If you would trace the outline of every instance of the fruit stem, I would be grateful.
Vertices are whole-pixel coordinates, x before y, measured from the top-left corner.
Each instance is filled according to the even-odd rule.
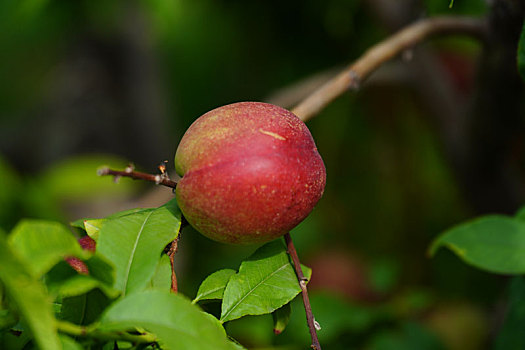
[[[295,270],[300,286],[302,293],[303,302],[306,314],[307,322],[309,329],[312,341],[311,348],[315,350],[322,350],[317,336],[317,331],[316,322],[312,311],[309,299],[306,285],[307,279],[304,275],[301,268],[301,264],[290,234],[286,233],[284,236],[287,247],[288,254],[291,256]]]
[[[107,176],[105,175],[114,176],[115,180],[117,180],[121,177],[127,177],[131,178],[135,180],[144,180],[156,183],[157,185],[161,185],[175,189],[178,183],[168,178],[167,173],[157,174],[151,174],[134,171],[134,168],[130,165],[123,171],[113,170],[107,167],[100,168],[96,173],[100,176]]]

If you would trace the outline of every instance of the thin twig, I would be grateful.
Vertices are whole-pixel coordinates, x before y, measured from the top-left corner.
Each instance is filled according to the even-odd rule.
[[[295,107],[291,111],[304,121],[313,117],[336,98],[349,89],[357,90],[370,74],[387,61],[393,58],[402,52],[411,48],[428,37],[439,34],[464,34],[479,38],[485,38],[486,24],[484,20],[466,17],[435,17],[421,20],[403,29],[367,50],[361,57],[336,76],[307,97]]]
[[[151,174],[133,171],[133,167],[129,166],[123,171],[113,170],[107,167],[101,168],[96,172],[100,176],[114,176],[116,180],[122,177],[127,177],[131,178],[135,180],[143,180],[153,182],[158,185],[162,185],[174,189],[176,188],[177,182],[172,180],[165,174]]]
[[[284,236],[287,247],[288,254],[291,256],[295,269],[299,282],[302,293],[303,302],[306,314],[307,322],[309,329],[312,341],[311,348],[315,350],[322,350],[319,341],[318,342],[316,323],[311,307],[307,291],[306,283],[307,281],[302,271],[300,261],[295,248],[290,234],[286,233]]]
[[[175,269],[175,263],[174,259],[178,249],[178,243],[180,239],[180,235],[182,230],[182,227],[181,227],[178,234],[176,238],[171,242],[169,250],[167,254],[170,260],[171,270],[171,292],[174,293],[178,293],[178,284]]]

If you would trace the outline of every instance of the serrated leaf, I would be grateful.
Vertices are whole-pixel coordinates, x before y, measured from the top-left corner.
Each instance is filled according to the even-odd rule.
[[[3,233],[0,233],[0,282],[3,286],[6,294],[16,307],[16,309],[23,319],[29,328],[37,344],[42,349],[57,350],[61,349],[57,334],[56,323],[51,302],[46,293],[43,284],[34,278],[32,273],[26,268],[27,264],[20,259],[14,253],[10,247]]]
[[[221,322],[231,321],[246,315],[258,315],[270,313],[281,307],[292,300],[301,290],[293,267],[290,261],[284,246],[281,241],[277,240],[260,247],[248,260],[242,262],[238,273],[231,276],[224,292],[221,316]],[[309,279],[311,272],[309,268],[303,268],[304,275]]]
[[[519,41],[517,53],[517,61],[518,69],[519,73],[524,81],[525,81],[525,20],[524,22]]]
[[[193,301],[193,303],[203,300],[215,300],[222,299],[226,286],[232,275],[233,275],[237,272],[232,269],[222,269],[211,274],[202,282],[198,290],[197,295]]]
[[[100,230],[96,253],[104,257],[114,265],[116,274],[114,288],[121,291],[123,295],[146,288],[154,274],[162,252],[166,245],[177,237],[180,227],[180,212],[174,200],[158,208],[141,210],[127,215],[107,220]]]
[[[175,294],[156,290],[150,290],[134,293],[122,299],[111,306],[100,319],[99,329],[105,331],[123,331],[140,327],[156,335],[162,348],[191,350],[206,349],[238,349],[227,338],[225,331],[217,320],[212,316],[203,312],[200,308],[179,294]]]
[[[451,250],[467,263],[484,270],[495,273],[508,274],[525,274],[525,221],[504,216],[492,215],[479,218],[456,226],[440,235],[432,244],[429,251],[430,255],[434,255],[439,248],[446,247]]]
[[[283,306],[272,313],[273,320],[274,324],[274,329],[273,329],[275,334],[281,334],[289,323],[291,316],[291,304],[289,303]]]
[[[69,230],[62,224],[55,222],[39,220],[25,219],[18,224],[13,230],[9,237],[9,243],[13,250],[27,262],[28,266],[35,277],[39,277],[65,258],[69,256],[83,257],[87,258],[90,254],[82,250],[78,242]]]

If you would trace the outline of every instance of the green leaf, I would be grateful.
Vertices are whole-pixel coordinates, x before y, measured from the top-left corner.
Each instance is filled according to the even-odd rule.
[[[432,244],[429,251],[432,256],[441,247],[447,247],[459,256],[464,261],[476,267],[493,273],[510,274],[525,274],[525,221],[503,216],[493,215],[479,218],[457,226],[441,234]]]
[[[522,30],[519,41],[517,53],[517,61],[518,69],[519,73],[524,81],[525,81],[525,21],[524,21]]]
[[[47,221],[26,219],[18,224],[13,230],[9,237],[9,245],[27,262],[28,266],[35,277],[39,277],[43,274],[48,271],[56,264],[68,256],[85,257],[91,255],[87,252],[83,251],[76,239],[68,229],[59,223]]]
[[[122,216],[107,220],[100,230],[96,253],[106,258],[115,266],[116,276],[114,288],[121,291],[123,295],[146,288],[154,274],[162,252],[166,245],[177,237],[180,227],[181,214],[174,199],[165,205],[158,208],[146,209]]]
[[[288,303],[283,306],[272,313],[274,324],[274,329],[273,329],[275,334],[281,334],[289,323],[291,316],[291,307],[290,303]]]
[[[83,347],[73,339],[71,337],[61,334],[59,336],[60,341],[62,345],[62,350],[83,350]]]
[[[525,206],[523,207],[521,207],[516,213],[514,217],[519,220],[521,220],[525,221]]]
[[[62,306],[60,314],[60,318],[75,324],[82,325],[89,325],[98,319],[102,313],[107,308],[111,301],[100,289],[94,289],[85,294],[62,299]]]
[[[198,290],[197,295],[193,301],[193,303],[203,300],[215,300],[222,299],[226,286],[232,275],[233,275],[237,272],[232,269],[222,269],[211,274],[202,282]]]
[[[171,291],[171,275],[172,271],[169,257],[164,253],[159,261],[154,274],[151,280],[150,284],[150,288],[160,290],[167,291]]]
[[[495,350],[518,349],[525,349],[525,335],[522,330],[524,329],[525,325],[525,278],[520,276],[521,277],[516,277],[511,280],[509,294],[509,301],[504,322],[502,327],[496,339],[494,348]]]
[[[85,231],[92,239],[96,241],[98,240],[99,232],[104,223],[111,219],[113,219],[124,216],[134,213],[140,212],[146,209],[134,208],[136,209],[131,209],[122,211],[111,215],[105,218],[96,219],[92,218],[87,218],[79,219],[71,223],[71,226],[79,228]]]
[[[3,233],[0,233],[0,282],[3,286],[6,294],[13,303],[30,330],[38,346],[42,349],[53,350],[61,348],[59,342],[56,329],[56,323],[53,313],[52,305],[41,282],[35,279],[30,271],[26,268],[27,264],[19,259],[10,248]]]
[[[176,294],[154,290],[149,290],[131,294],[112,305],[101,318],[98,328],[103,331],[123,331],[141,327],[157,336],[162,348],[191,350],[196,349],[237,349],[228,339],[224,330],[218,321],[212,316],[203,312],[200,308],[179,294]]]
[[[59,296],[63,298],[84,294],[95,288],[101,289],[108,297],[113,298],[117,297],[120,293],[119,291],[112,289],[113,279],[111,275],[112,266],[102,261],[99,257],[95,256],[85,262],[88,267],[89,275],[80,274],[75,271],[65,262],[61,262],[53,267],[46,275],[45,281],[49,293],[53,296]]]
[[[258,315],[270,313],[281,307],[292,300],[301,290],[293,267],[281,241],[277,240],[260,247],[250,258],[242,263],[238,273],[231,276],[224,292],[221,316],[221,322],[231,321],[246,315]],[[308,280],[311,273],[311,269],[305,268],[304,273]]]

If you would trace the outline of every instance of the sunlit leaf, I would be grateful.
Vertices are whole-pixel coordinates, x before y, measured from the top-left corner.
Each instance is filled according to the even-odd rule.
[[[238,273],[231,276],[224,292],[221,315],[221,322],[230,321],[246,315],[258,315],[270,313],[281,307],[292,300],[301,290],[293,267],[290,261],[284,246],[281,241],[277,240],[261,247],[248,259],[242,263]],[[308,279],[311,273],[310,269],[304,268],[304,274]]]
[[[115,265],[116,277],[114,288],[125,294],[143,289],[147,286],[154,274],[162,252],[166,245],[177,237],[180,227],[180,212],[174,199],[165,205],[158,208],[146,209],[107,220],[100,229],[96,252]]]
[[[290,303],[288,303],[283,306],[272,313],[274,324],[274,329],[273,329],[275,334],[279,334],[282,333],[288,324],[290,320],[291,314],[291,307]]]
[[[88,257],[90,254],[82,250],[79,244],[71,232],[64,226],[59,223],[47,221],[26,219],[17,225],[9,236],[9,245],[26,261],[34,276],[39,277],[67,256]]]
[[[136,208],[132,209],[126,210],[118,212],[104,218],[97,219],[91,218],[87,218],[79,219],[71,223],[71,226],[79,228],[83,230],[94,240],[98,240],[99,232],[103,224],[109,220],[135,213],[145,210],[145,209]]]
[[[61,349],[57,335],[56,325],[51,302],[42,283],[34,278],[32,273],[26,268],[27,264],[17,257],[8,244],[4,234],[0,232],[0,282],[3,286],[6,294],[15,306],[17,311],[21,316],[29,328],[37,344],[42,349],[57,350]]]
[[[99,330],[112,331],[123,331],[140,327],[156,335],[162,348],[191,350],[196,349],[237,349],[228,339],[224,330],[218,321],[212,316],[203,312],[200,308],[179,294],[151,290],[131,294],[112,305],[100,319]]]
[[[222,269],[211,274],[202,282],[198,290],[197,295],[193,301],[194,303],[203,300],[213,300],[222,299],[226,286],[232,275],[233,275],[237,272],[232,269]]]
[[[439,248],[447,247],[467,263],[481,269],[496,273],[507,274],[520,274],[525,273],[525,221],[504,216],[491,215],[479,218],[456,226],[440,235],[433,243],[430,248],[430,254],[434,255]]]

